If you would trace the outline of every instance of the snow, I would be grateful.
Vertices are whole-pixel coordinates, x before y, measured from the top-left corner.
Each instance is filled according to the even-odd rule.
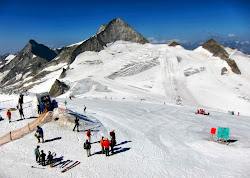
[[[226,49],[231,59],[235,60],[241,71],[241,75],[234,74],[226,62],[215,56],[200,46],[192,52],[181,47],[170,47],[166,45],[139,44],[121,41],[108,44],[101,52],[86,52],[79,54],[66,72],[66,76],[61,80],[70,86],[70,90],[55,99],[62,104],[66,99],[68,111],[55,110],[53,118],[60,118],[42,125],[47,142],[39,144],[46,154],[50,151],[57,153],[57,157],[64,156],[64,160],[71,159],[82,163],[64,174],[59,167],[54,168],[36,169],[30,166],[42,167],[35,162],[34,149],[38,144],[34,135],[34,131],[18,139],[0,146],[0,164],[1,177],[74,177],[244,177],[250,177],[250,124],[249,120],[250,112],[250,87],[249,56],[232,49]],[[18,100],[18,95],[6,95],[0,94],[0,115],[5,119],[1,121],[0,136],[26,125],[37,117],[35,96],[24,96],[24,110],[25,120],[20,120],[18,110],[12,111],[13,122],[9,123],[6,117],[6,113],[9,108],[15,108]],[[24,86],[35,84],[28,92],[39,93],[49,91],[55,80],[59,78],[64,64],[44,69],[51,72],[42,79],[34,83],[30,82]],[[113,128],[116,132],[117,142],[115,149],[116,154],[108,157],[99,153],[101,149],[98,142],[102,136],[109,138],[109,133]],[[217,138],[212,141],[210,131],[212,127],[225,127],[230,129],[229,144],[223,144],[216,142]],[[92,130],[92,140],[91,157],[87,157],[83,146],[88,128]],[[74,122],[74,115],[80,116],[80,132],[73,132]],[[209,116],[194,114],[199,107],[205,109]],[[221,70],[224,66],[228,70],[225,75],[221,75]],[[235,111],[236,115],[227,114],[228,110]],[[87,113],[83,113],[83,106],[87,105]],[[67,98],[73,96],[72,101]]]
[[[110,98],[116,98],[139,99],[162,102],[197,107],[203,107],[223,111],[234,110],[244,115],[250,115],[249,106],[250,108],[250,73],[247,69],[250,67],[249,56],[236,53],[229,52],[242,71],[242,75],[234,74],[227,62],[218,57],[214,57],[210,52],[201,47],[198,48],[193,51],[186,50],[181,47],[170,47],[166,45],[145,44],[143,45],[129,42],[117,41],[107,45],[104,50],[97,52],[91,52],[89,51],[79,54],[66,72],[66,78],[60,79],[72,88],[62,96],[64,97],[73,96],[79,97]],[[225,67],[228,70],[226,75],[221,75],[221,70]],[[96,85],[101,86],[102,90],[96,90]]]
[[[5,144],[0,147],[0,160],[1,164],[0,171],[2,177],[67,177],[168,177],[249,177],[250,161],[250,126],[249,117],[244,116],[230,115],[212,110],[206,110],[206,112],[211,112],[209,116],[193,114],[197,108],[166,104],[150,101],[141,101],[122,99],[98,99],[74,98],[71,100],[63,98],[57,98],[57,102],[62,102],[67,101],[67,109],[80,117],[80,132],[73,132],[74,122],[74,117],[70,116],[70,112],[66,112],[59,110],[54,110],[54,117],[59,117],[58,121],[53,120],[41,126],[44,130],[45,140],[50,140],[52,141],[37,144],[37,140],[34,136],[34,131],[17,140]],[[18,96],[10,95],[1,95],[0,108],[0,114],[5,118],[1,123],[1,135],[25,125],[30,122],[37,116],[35,99],[24,95],[24,114],[27,119],[18,121],[19,117],[17,111],[13,111],[13,122],[9,123],[5,116],[7,108],[14,107],[17,103]],[[55,152],[57,157],[64,156],[64,160],[68,159],[81,162],[81,164],[65,173],[61,173],[62,169],[58,167],[52,168],[46,165],[45,169],[39,169],[31,168],[31,166],[42,167],[35,162],[34,150],[37,145],[40,145],[40,150]],[[102,136],[109,138],[109,132],[114,129],[116,134],[117,144],[115,147],[115,154],[108,157],[99,153],[101,149],[98,142]],[[210,132],[212,127],[218,128],[218,126],[230,128],[230,132],[229,137],[231,141],[228,145],[217,142],[216,136],[212,142]],[[92,156],[87,157],[83,145],[86,138],[86,130],[92,129],[92,146],[91,150]],[[86,113],[83,113],[83,105],[87,106]]]
[[[6,60],[6,64],[4,65],[6,65],[16,56],[11,54],[7,56],[5,60]]]
[[[66,64],[68,63],[59,63],[58,65],[54,66],[50,66],[44,69],[43,71],[54,71],[62,68],[68,65]]]

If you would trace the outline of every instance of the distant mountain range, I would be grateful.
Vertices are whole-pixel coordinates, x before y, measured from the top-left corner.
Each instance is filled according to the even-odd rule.
[[[219,42],[219,43],[225,47],[228,47],[233,49],[237,49],[237,50],[242,52],[246,54],[250,54],[250,41],[246,41],[230,40],[231,41],[227,40],[218,39],[215,37],[214,39]],[[179,44],[183,46],[185,49],[192,50],[198,47],[206,41],[210,39],[205,40],[192,42],[187,41],[183,42],[179,42]]]

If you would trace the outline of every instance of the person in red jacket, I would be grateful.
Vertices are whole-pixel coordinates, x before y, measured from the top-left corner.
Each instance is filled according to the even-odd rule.
[[[109,149],[110,143],[108,139],[109,138],[106,138],[103,144],[104,144],[106,155],[107,156],[109,156]]]
[[[104,154],[104,138],[103,135],[100,141],[100,145],[102,148],[102,154]]]
[[[11,113],[9,109],[6,114],[8,118],[10,124],[11,120]]]
[[[91,134],[90,129],[88,129],[87,134],[88,139],[91,144]]]

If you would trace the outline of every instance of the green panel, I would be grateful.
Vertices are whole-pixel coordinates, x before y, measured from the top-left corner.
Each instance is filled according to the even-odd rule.
[[[218,127],[218,132],[217,137],[220,138],[229,138],[229,128]]]

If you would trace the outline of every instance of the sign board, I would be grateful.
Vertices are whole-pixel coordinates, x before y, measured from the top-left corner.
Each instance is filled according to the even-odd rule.
[[[216,128],[211,128],[211,134],[216,134]]]
[[[218,132],[217,137],[220,138],[229,138],[229,128],[218,127]]]

